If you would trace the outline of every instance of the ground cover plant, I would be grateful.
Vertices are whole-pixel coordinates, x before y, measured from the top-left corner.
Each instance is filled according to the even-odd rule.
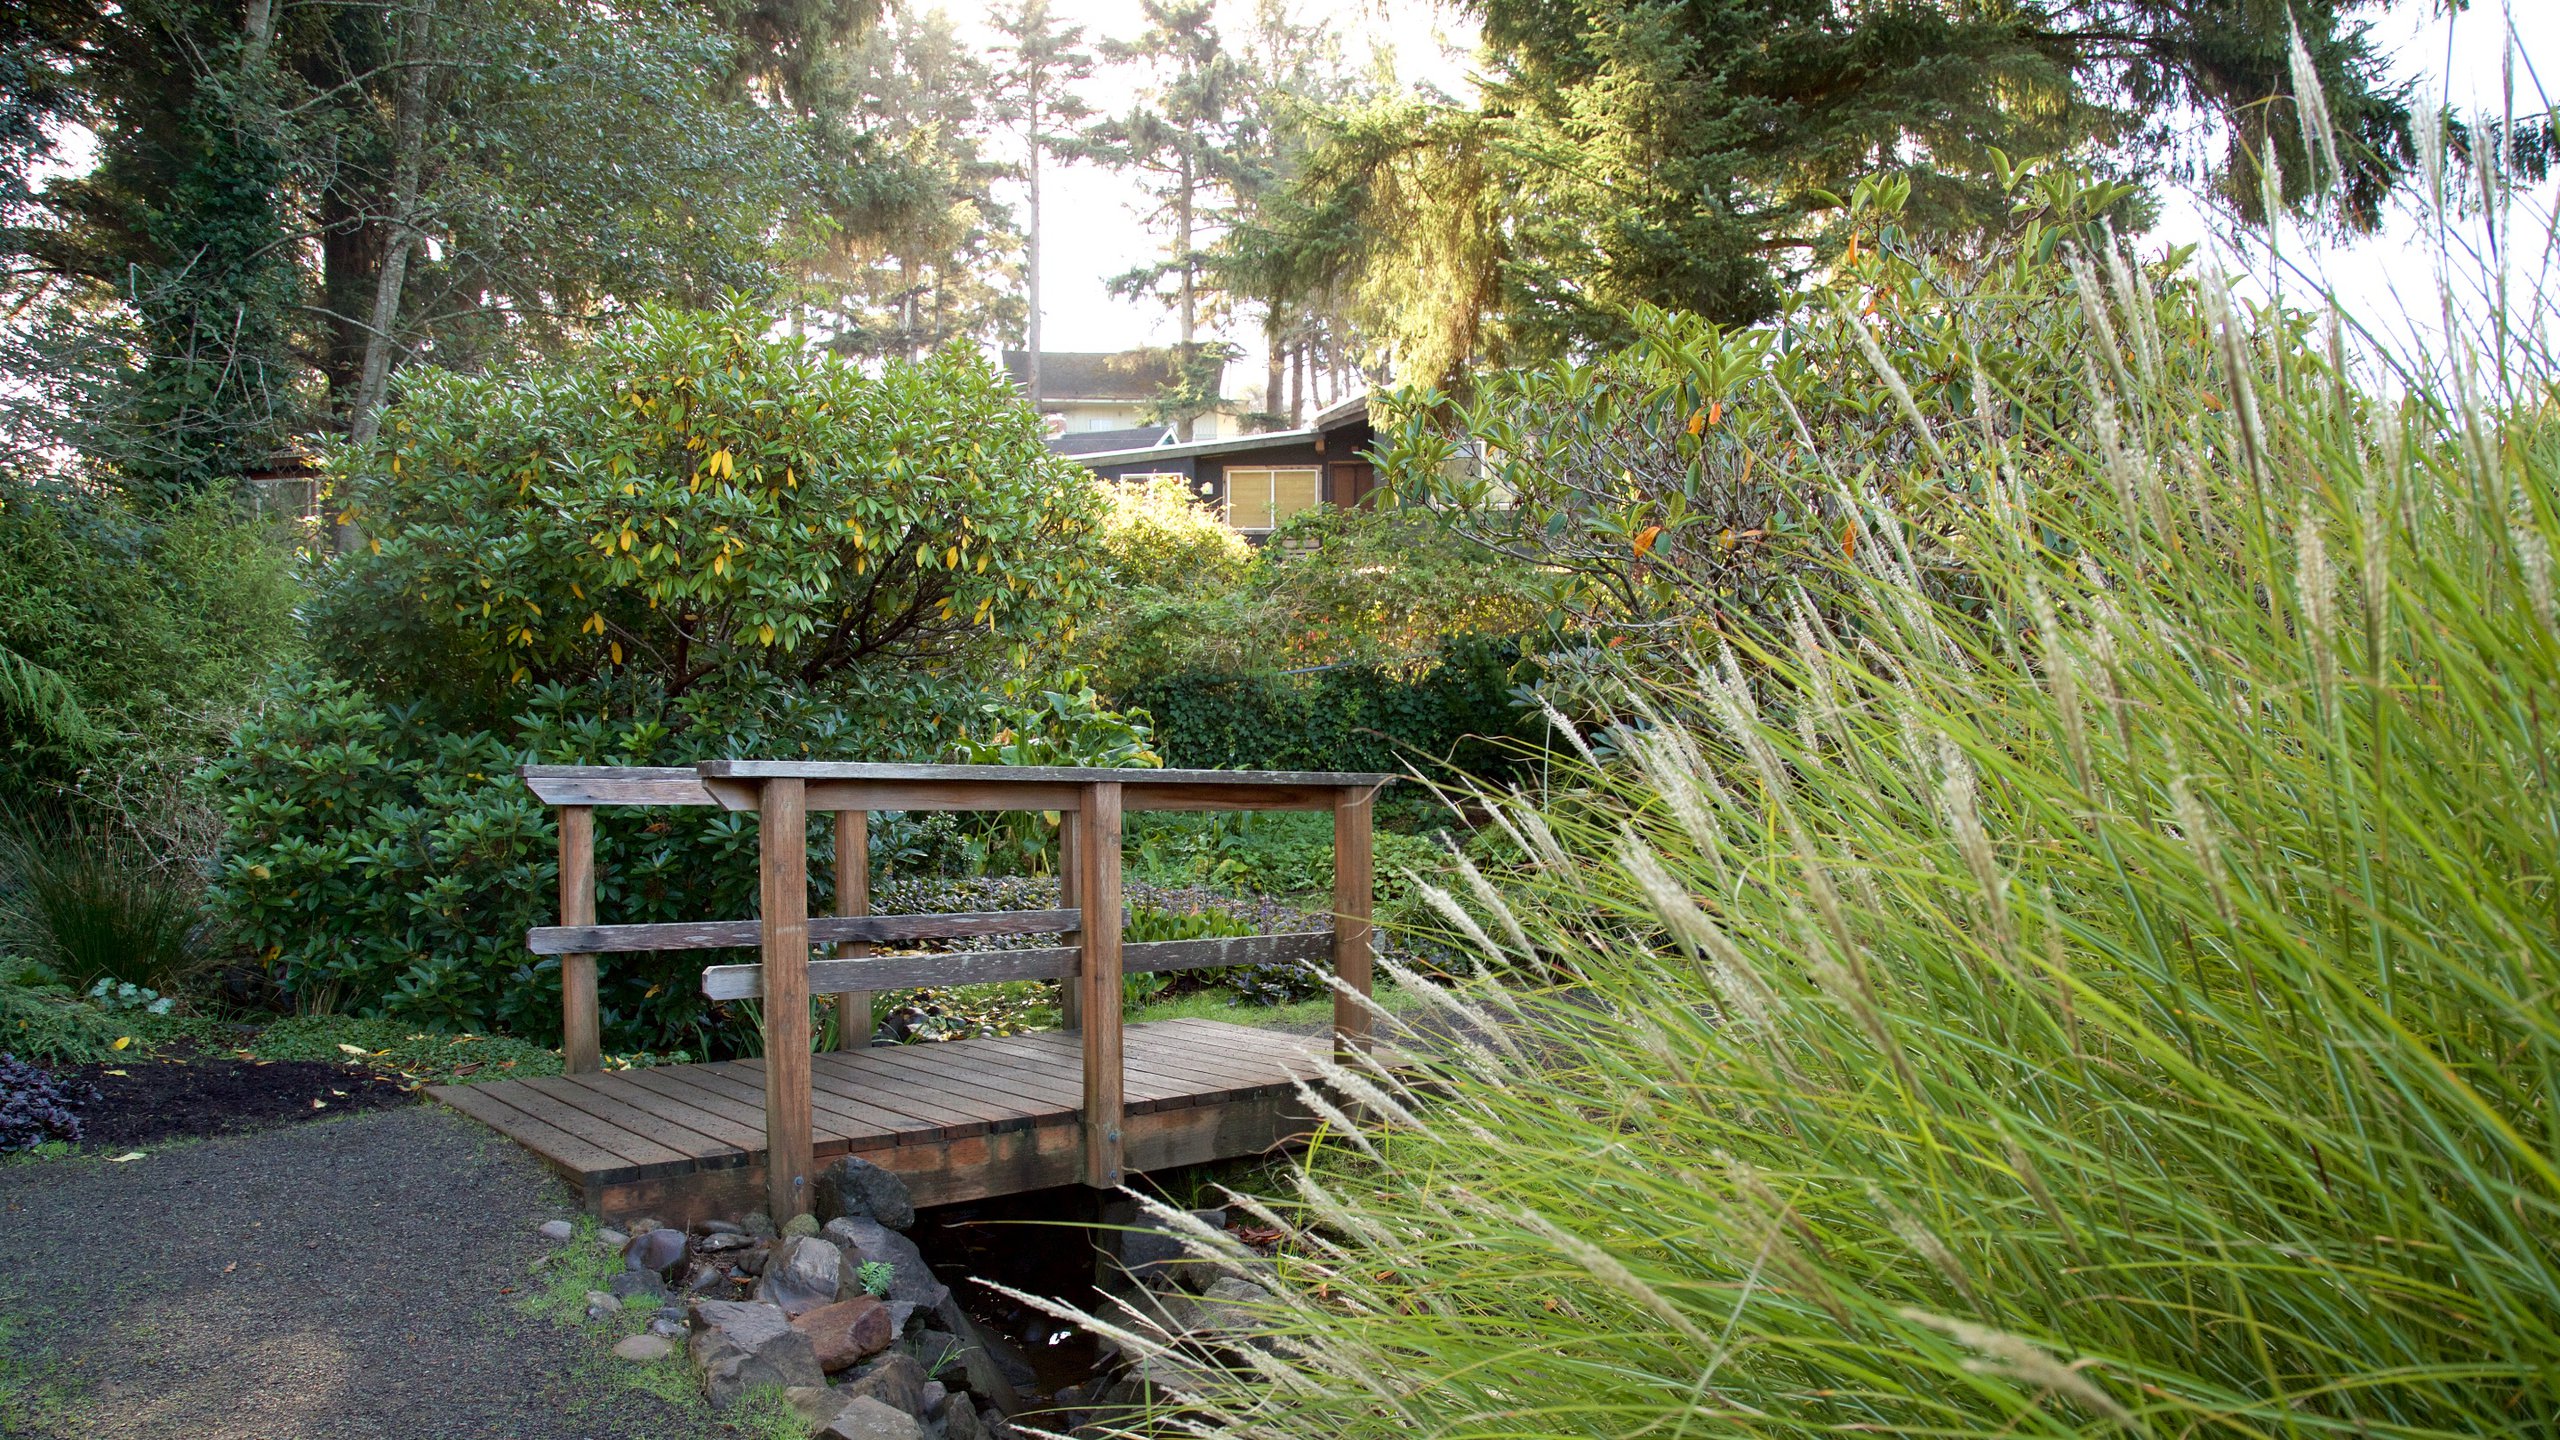
[[[2102,254],[2053,291],[2047,321],[2089,359],[2092,402],[2073,409],[1912,406],[1879,366],[1881,422],[1912,433],[1955,546],[1930,546],[1853,472],[1831,494],[1852,554],[1771,595],[1771,625],[1707,628],[1620,671],[1611,719],[1550,790],[1499,809],[1528,863],[1447,887],[1443,924],[1507,982],[1423,995],[1459,1027],[1405,1031],[1444,1079],[1429,1099],[1373,1069],[1347,1080],[1376,1123],[1341,1127],[1271,1212],[1294,1236],[1266,1309],[1277,1338],[1231,1388],[1196,1377],[1198,1419],[1234,1435],[2059,1434],[2462,1436],[2539,1433],[2560,1410],[2560,1171],[2554,1168],[2554,764],[2560,652],[2551,557],[2560,536],[2560,394],[2532,353],[2495,393],[2462,360],[2400,367],[2387,388],[2313,317],[2250,313],[2211,280]]]

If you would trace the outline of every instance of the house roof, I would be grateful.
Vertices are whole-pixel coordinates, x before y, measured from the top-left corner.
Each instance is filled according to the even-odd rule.
[[[1117,450],[1075,453],[1074,458],[1091,467],[1137,461],[1246,454],[1301,445],[1367,417],[1368,395],[1354,395],[1319,412],[1313,424],[1304,428],[1248,434],[1227,438],[1181,444],[1140,446]]]
[[[1081,400],[1145,401],[1154,397],[1176,384],[1175,350],[1167,346],[1112,352],[1041,352],[1042,401]],[[1007,349],[1003,357],[1005,369],[1018,385],[1028,388],[1029,352]]]
[[[1049,448],[1056,453],[1075,456],[1142,448],[1151,449],[1162,443],[1171,433],[1168,427],[1159,425],[1092,431],[1065,433],[1049,437]]]

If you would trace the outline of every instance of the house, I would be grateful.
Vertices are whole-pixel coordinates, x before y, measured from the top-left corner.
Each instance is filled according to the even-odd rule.
[[[1110,448],[1131,448],[1152,443],[1170,432],[1171,426],[1147,423],[1144,416],[1160,395],[1175,384],[1176,351],[1170,347],[1154,347],[1115,352],[1041,352],[1041,413],[1056,425],[1057,449],[1068,454],[1091,442],[1082,437],[1110,437]],[[1193,427],[1195,441],[1232,433],[1233,420],[1214,413],[1198,417]],[[1004,367],[1016,384],[1028,390],[1029,360],[1027,351],[1007,349],[1003,354]]]
[[[1184,444],[1156,444],[1068,454],[1106,480],[1141,482],[1167,477],[1181,479],[1201,501],[1247,537],[1264,535],[1300,512],[1321,503],[1347,507],[1369,504],[1378,484],[1368,453],[1373,437],[1366,394],[1326,407],[1306,428],[1239,435]]]

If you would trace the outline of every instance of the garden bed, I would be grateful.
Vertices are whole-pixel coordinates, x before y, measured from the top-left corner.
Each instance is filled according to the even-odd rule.
[[[358,1066],[316,1061],[242,1059],[202,1053],[192,1046],[177,1046],[166,1052],[109,1063],[68,1067],[57,1072],[66,1088],[79,1097],[75,1106],[87,1147],[121,1149],[179,1139],[241,1133],[338,1115],[413,1103],[417,1096],[400,1082]]]

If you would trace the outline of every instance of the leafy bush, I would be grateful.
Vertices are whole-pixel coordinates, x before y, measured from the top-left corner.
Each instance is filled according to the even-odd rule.
[[[195,893],[149,865],[132,844],[113,841],[86,828],[49,835],[22,827],[0,832],[0,881],[0,941],[44,966],[54,977],[77,988],[119,983],[160,991],[174,990],[200,972],[208,960],[207,926]]]
[[[1167,596],[1220,593],[1240,583],[1255,552],[1250,545],[1193,496],[1186,480],[1161,477],[1141,484],[1115,483],[1101,486],[1103,499],[1098,536],[1112,584],[1126,591],[1155,592]]]
[[[372,538],[340,566],[315,608],[332,653],[381,693],[425,697],[449,717],[487,728],[511,715],[531,684],[590,687],[603,714],[645,713],[696,692],[820,687],[841,673],[952,664],[989,647],[1067,633],[1098,595],[1097,500],[1090,477],[1047,451],[1036,416],[980,358],[956,349],[870,374],[784,339],[766,339],[767,317],[743,305],[709,314],[644,309],[600,342],[558,362],[491,376],[410,369],[371,446],[336,457],[351,519]]]
[[[286,674],[205,781],[227,824],[215,900],[304,1009],[349,1011],[452,1032],[558,1033],[558,966],[522,950],[522,931],[553,918],[557,872],[554,824],[513,774],[520,763],[679,765],[719,757],[933,760],[976,719],[1008,652],[1068,634],[1100,584],[1091,480],[1047,452],[1035,417],[981,361],[955,353],[870,374],[763,335],[764,320],[743,306],[707,316],[648,310],[574,358],[499,376],[410,372],[373,445],[336,457],[367,546],[342,560],[314,609],[341,672]],[[749,816],[607,811],[598,824],[599,915],[619,923],[753,914],[755,835]],[[719,1054],[754,1041],[698,999],[699,955],[631,955],[601,964],[600,999],[610,1048]],[[833,846],[822,836],[812,854],[823,892]]]
[[[1453,773],[1497,777],[1511,774],[1546,739],[1545,721],[1519,703],[1520,692],[1543,672],[1517,641],[1462,635],[1443,642],[1436,663],[1418,673],[1365,664],[1292,675],[1265,669],[1177,672],[1137,683],[1119,696],[1123,705],[1147,711],[1168,765],[1179,767],[1403,772],[1411,765],[1437,777]]]
[[[145,775],[179,774],[216,747],[264,672],[303,645],[294,608],[302,597],[288,536],[266,525],[246,522],[222,499],[146,516],[93,493],[15,484],[0,511],[0,787],[23,805],[60,787],[93,783],[110,806],[119,788],[148,788]]]
[[[0,1043],[15,1054],[54,1064],[76,1064],[103,1061],[116,1052],[117,1042],[128,1033],[118,1022],[59,986],[0,983]]]
[[[11,1054],[0,1053],[0,1156],[51,1142],[77,1143],[82,1137],[82,1127],[74,1108],[79,1097],[59,1084],[54,1077]]]
[[[1435,1098],[1395,1087],[1357,1140],[1322,1150],[1283,1219],[1313,1231],[1281,1263],[1271,1364],[1185,1421],[1235,1435],[1701,1434],[2477,1436],[2532,1433],[2560,1409],[2560,1176],[2552,1162],[2555,793],[2549,716],[2560,711],[2560,456],[2548,373],[2528,369],[2509,409],[2420,365],[2388,401],[2285,341],[2293,316],[2248,323],[2211,287],[2179,326],[2155,325],[2147,277],[2128,266],[2041,319],[2094,363],[2105,406],[1980,422],[1972,406],[1928,408],[1976,588],[1932,597],[1883,498],[1847,503],[1857,568],[1827,575],[1835,619],[1783,591],[1768,629],[1736,629],[1735,654],[1625,678],[1613,746],[1562,770],[1548,798],[1500,808],[1529,862],[1520,874],[1440,898],[1450,933],[1488,962],[1560,972],[1570,995],[1506,988],[1397,1040],[1428,1053]]]

